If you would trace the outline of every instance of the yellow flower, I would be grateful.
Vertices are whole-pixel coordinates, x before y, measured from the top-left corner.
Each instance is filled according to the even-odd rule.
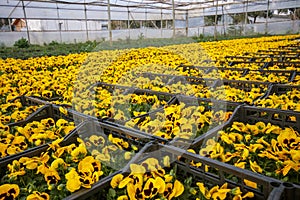
[[[182,183],[180,181],[176,180],[175,180],[174,184],[170,183],[167,183],[165,187],[164,197],[168,199],[169,200],[175,197],[176,197],[180,196],[183,192],[184,191],[184,187]]]
[[[232,123],[231,129],[232,131],[235,130],[239,132],[246,132],[247,130],[247,128],[243,123],[239,122],[233,122],[233,125]]]
[[[127,151],[127,152],[124,153],[124,157],[126,161],[127,160],[131,159],[131,157],[132,153]]]
[[[128,196],[127,195],[123,195],[121,196],[120,196],[116,199],[119,200],[128,200]]]
[[[89,137],[89,141],[91,142],[96,146],[102,145],[106,142],[105,141],[104,137],[95,135],[93,135]]]
[[[233,188],[231,191],[232,194],[236,196],[243,194],[242,193],[242,192],[239,187],[235,187],[237,188]]]
[[[13,199],[17,198],[20,192],[19,186],[16,184],[4,184],[0,186],[0,195],[1,199]]]
[[[114,176],[111,181],[110,184],[112,187],[112,188],[116,188],[123,179],[123,175],[122,174],[118,174]]]
[[[257,187],[257,183],[251,181],[246,179],[244,179],[244,183],[248,186],[256,189]]]
[[[128,142],[127,142],[120,138],[114,137],[113,137],[111,133],[109,136],[109,141],[116,145],[121,149],[125,148],[126,150],[129,146]]]
[[[64,168],[65,170],[68,165],[67,162],[66,164],[62,158],[58,158],[56,159],[51,163],[51,167],[55,169],[58,169],[60,166]]]
[[[50,148],[53,150],[55,150],[61,146],[59,145],[63,140],[65,138],[60,138],[58,139],[57,139],[51,143],[47,145],[49,145],[49,149]]]
[[[106,162],[111,160],[111,158],[109,154],[108,153],[102,154],[104,153],[99,153],[96,155],[96,159],[100,161]]]
[[[143,174],[135,173],[131,173],[130,175],[126,177],[120,182],[118,187],[120,188],[124,188],[126,185],[128,189],[129,182],[130,183],[134,183],[134,187],[137,188],[139,188],[141,192],[143,181]]]
[[[163,159],[163,163],[165,167],[170,167],[170,157],[168,156],[164,156]]]
[[[286,129],[282,130],[277,138],[278,143],[283,147],[290,147],[290,144],[296,141],[298,137],[297,136],[297,135],[294,130],[295,129],[289,128],[284,128]]]
[[[74,169],[76,168],[71,168],[71,169],[65,176],[66,180],[67,178],[66,188],[71,192],[73,192],[79,189],[80,189],[80,188],[82,184],[80,181],[80,177],[76,170]]]
[[[257,161],[251,162],[253,161],[249,160],[251,170],[255,172],[262,173],[263,170],[262,169],[256,162]]]
[[[59,110],[60,112],[65,115],[68,115],[68,110],[65,108],[61,106],[60,105]]]
[[[50,167],[46,172],[44,175],[44,177],[48,185],[48,186],[52,184],[57,184],[60,179],[61,181],[60,177],[58,173],[55,169]]]
[[[134,164],[130,164],[130,169],[132,173],[139,174],[144,174],[146,171],[145,167],[141,166],[143,165]]]
[[[144,199],[142,194],[141,187],[137,186],[132,183],[128,183],[127,186],[127,193],[130,199],[131,200],[135,200]]]
[[[241,158],[242,160],[246,160],[248,158],[249,154],[249,150],[248,149],[244,149],[242,153]]]
[[[83,144],[79,144],[79,146],[74,149],[71,153],[72,158],[74,161],[78,161],[80,159],[84,158],[85,155],[86,157],[87,151],[87,150]]]
[[[82,187],[87,188],[91,188],[91,185],[94,184],[94,181],[92,177],[90,176],[83,176],[85,177],[81,177],[80,180],[82,184],[81,185]]]
[[[234,166],[241,168],[243,168],[244,170],[246,163],[247,162],[237,162],[239,163],[235,163]]]
[[[154,178],[156,179],[150,178],[149,178],[145,184],[145,185],[143,189],[143,197],[148,198],[152,198],[156,196],[158,192],[159,193],[163,193],[165,189],[165,183],[162,178],[158,177]]]
[[[265,147],[261,144],[250,144],[249,147],[249,151],[253,153],[255,153],[257,149],[260,150],[264,148]]]
[[[280,171],[283,175],[284,176],[286,176],[292,168],[294,166],[289,163],[283,167]]]
[[[300,150],[291,150],[290,153],[291,156],[293,161],[297,163],[299,163],[300,161]]]
[[[198,181],[197,186],[198,186],[200,191],[202,194],[206,199],[210,199],[211,197],[211,195],[208,190],[204,185],[203,183],[199,182]]]
[[[169,174],[165,174],[167,175],[164,175],[165,181],[167,183],[172,181],[173,180],[173,176]]]
[[[67,126],[68,125],[68,121],[64,119],[58,119],[56,123],[56,126],[60,127]]]
[[[26,200],[49,200],[50,198],[49,194],[45,193],[46,192],[41,193],[37,191],[34,191],[33,193],[28,196],[27,196]]]
[[[45,89],[42,93],[42,97],[47,98],[45,99],[50,99],[51,98],[53,94],[52,91],[46,90]]]

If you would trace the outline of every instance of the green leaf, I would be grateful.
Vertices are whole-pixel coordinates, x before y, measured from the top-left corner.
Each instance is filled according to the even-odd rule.
[[[116,195],[116,191],[112,188],[110,188],[108,194],[109,197],[114,198]]]

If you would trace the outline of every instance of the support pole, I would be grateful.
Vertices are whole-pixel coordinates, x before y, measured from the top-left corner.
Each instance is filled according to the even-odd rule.
[[[128,19],[127,22],[128,34],[129,40],[130,38],[130,14],[129,7],[127,7],[128,17],[127,15]]]
[[[216,3],[215,18],[214,34],[214,40],[217,40],[217,18],[218,6],[218,0],[216,0],[217,3]]]
[[[145,38],[147,38],[147,31],[148,27],[147,24],[148,26],[147,15],[147,7],[145,10],[145,21],[146,19],[145,24]]]
[[[172,12],[173,26],[173,38],[175,38],[175,4],[174,0],[172,0]]]
[[[205,10],[203,7],[203,23],[202,30],[202,34],[204,37],[205,29]],[[200,36],[199,33],[198,35]]]
[[[59,21],[58,25],[59,27],[60,43],[62,43],[62,32],[61,31],[62,27],[62,23]],[[56,2],[57,10],[57,15],[58,21],[60,19],[59,10],[58,4]]]
[[[27,36],[29,44],[31,43],[30,38],[29,29],[28,24],[27,17],[25,9],[24,0],[22,0],[22,6],[25,20],[27,33]]]
[[[224,36],[226,36],[225,22],[225,21],[224,17],[225,19],[224,11],[224,5],[222,5],[222,18],[223,32]]]
[[[87,18],[87,14],[86,1],[84,0],[84,8],[85,20],[86,32],[86,36],[88,42],[89,40],[88,27]]]
[[[189,25],[189,19],[188,10],[186,10],[186,37],[188,37]]]
[[[110,46],[112,46],[112,32],[111,21],[111,17],[110,4],[110,0],[108,0],[108,8],[107,6],[108,12],[108,24],[109,36]]]
[[[268,34],[268,24],[269,10],[269,0],[267,0],[267,13],[266,17],[265,30],[265,34]]]
[[[8,18],[8,23],[10,31],[10,32],[14,31],[12,29],[12,21],[11,20],[13,19]]]
[[[163,35],[163,20],[162,7],[161,9],[161,23],[160,21],[161,25],[160,23],[161,27],[161,39]]]
[[[248,22],[248,0],[246,2],[245,15],[244,29],[244,33],[246,36],[246,30]]]

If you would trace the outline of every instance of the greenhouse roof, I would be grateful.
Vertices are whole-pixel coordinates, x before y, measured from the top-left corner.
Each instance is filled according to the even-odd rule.
[[[54,0],[2,0],[0,3],[0,18],[24,18],[24,11],[25,9],[27,19],[59,19],[82,20],[86,19],[93,20],[108,20],[108,3],[110,6],[112,20],[126,20],[129,18],[136,20],[148,20],[171,19],[174,7],[176,18],[180,19],[188,13],[189,16],[215,15],[216,11],[221,14],[221,10],[227,14],[259,11],[292,8],[300,7],[300,0],[174,0],[174,5],[172,0],[143,0],[141,1],[135,0]]]

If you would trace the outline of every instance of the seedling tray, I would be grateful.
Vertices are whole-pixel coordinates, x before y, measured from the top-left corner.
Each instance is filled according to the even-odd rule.
[[[228,188],[240,187],[242,192],[254,192],[254,200],[274,200],[295,199],[294,195],[298,195],[298,192],[292,184],[282,184],[275,180],[241,169],[203,157],[195,155],[172,146],[157,144],[153,144],[149,143],[134,157],[128,165],[121,170],[116,172],[110,176],[103,179],[94,185],[89,189],[83,189],[65,198],[65,200],[86,199],[106,199],[110,187],[110,183],[113,177],[117,174],[122,174],[126,177],[130,172],[130,164],[139,164],[148,158],[154,158],[160,161],[165,156],[169,156],[173,162],[171,163],[170,167],[164,167],[165,171],[176,167],[176,178],[183,183],[185,179],[191,177],[194,185],[197,182],[201,182],[210,187],[218,185],[220,186],[227,182],[229,187]],[[244,182],[245,179],[253,182],[258,185],[257,189],[247,186]],[[189,162],[199,162],[203,164],[201,168],[190,167]],[[206,172],[205,167],[212,169],[218,173]],[[226,178],[229,175],[236,178],[237,182]],[[177,160],[179,156],[181,160]]]
[[[67,115],[61,113],[58,106],[48,104],[42,107],[35,112],[30,115],[29,117],[24,120],[13,123],[7,125],[11,128],[18,126],[18,127],[22,127],[26,126],[26,124],[36,121],[41,121],[39,120],[50,118],[54,119],[55,123],[59,119],[64,119],[70,122],[74,122],[76,126],[77,125],[78,125],[87,118],[82,115],[78,115],[75,113],[71,111],[69,111]],[[4,165],[5,165],[13,160],[29,153],[38,149],[47,147],[49,143],[46,143],[26,149],[24,151],[14,154],[6,156],[2,158],[0,158],[0,167]],[[72,133],[72,131],[68,133],[70,134],[65,135],[64,138],[66,140],[71,137]]]
[[[169,142],[174,140],[174,138],[170,139],[166,139],[165,137],[155,136],[150,133],[146,131],[142,131],[139,126],[139,125],[148,121],[150,122],[161,117],[161,116],[165,114],[165,109],[174,105],[178,106],[181,102],[185,104],[185,107],[181,109],[186,109],[189,107],[201,106],[205,109],[201,112],[213,111],[214,113],[223,112],[233,112],[241,103],[232,102],[216,100],[212,99],[198,98],[189,96],[181,95],[177,95],[173,102],[169,106],[165,106],[165,108],[161,108],[143,115],[133,118],[124,123],[124,128],[129,129],[138,130],[144,132],[146,135],[153,136],[159,141],[163,143]],[[206,128],[210,129],[211,128],[208,124],[208,127],[202,127],[202,125],[200,129],[197,129],[197,134],[194,133],[192,138],[185,140],[190,143],[197,138],[205,138],[206,132]],[[220,123],[224,123],[223,121],[219,121],[215,120],[211,120],[212,123],[214,123],[213,126],[219,126]],[[130,127],[126,126],[126,122],[127,123],[131,124],[131,122],[136,122],[134,126]],[[162,125],[161,129],[165,129],[166,127]],[[179,136],[175,141],[179,140],[180,138]],[[186,124],[181,124],[182,127]],[[228,113],[228,117],[231,115]],[[160,120],[166,120],[166,118]],[[186,119],[189,120],[191,119]],[[197,126],[199,125],[194,125]]]

